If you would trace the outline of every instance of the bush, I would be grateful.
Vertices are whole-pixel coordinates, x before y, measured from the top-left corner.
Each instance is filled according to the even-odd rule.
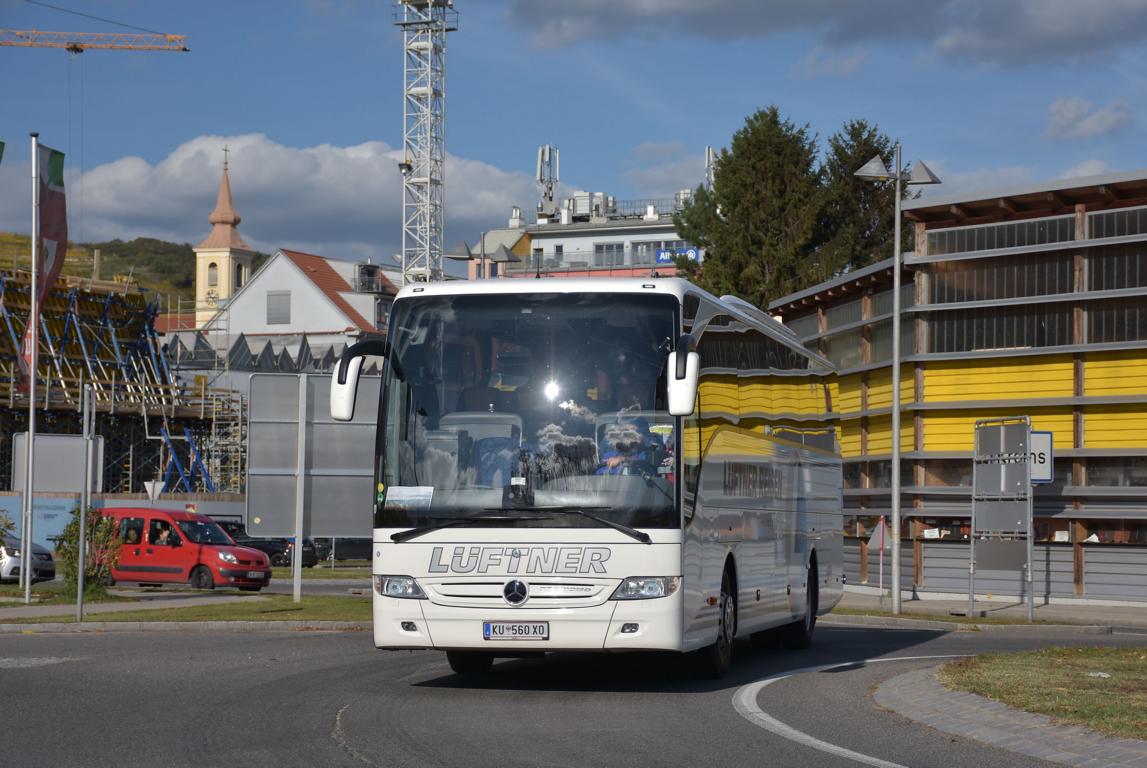
[[[89,510],[86,519],[86,535],[87,555],[85,559],[85,594],[103,594],[111,580],[111,570],[118,563],[119,551],[118,530],[114,519]],[[72,519],[65,527],[62,534],[56,541],[56,555],[64,582],[73,589],[77,587],[78,579],[80,512],[77,508],[72,511]]]
[[[15,527],[12,521],[7,516],[4,512],[0,512],[0,536],[8,536],[12,535]]]

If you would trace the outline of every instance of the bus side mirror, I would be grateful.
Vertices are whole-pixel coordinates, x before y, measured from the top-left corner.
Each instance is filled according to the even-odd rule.
[[[362,355],[349,359],[344,357],[332,372],[332,377],[330,389],[330,409],[331,417],[336,421],[351,421],[354,415],[358,378],[365,359]]]
[[[692,414],[695,406],[699,375],[699,354],[694,350],[695,340],[687,334],[681,337],[675,350],[669,354],[667,370],[668,398],[668,409],[672,416],[687,416]]]
[[[367,340],[347,347],[332,373],[329,402],[331,417],[337,421],[351,421],[354,415],[358,378],[367,355],[389,356],[389,345],[383,340]]]

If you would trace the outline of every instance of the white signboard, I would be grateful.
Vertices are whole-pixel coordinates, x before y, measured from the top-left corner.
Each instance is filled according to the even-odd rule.
[[[1030,436],[1029,452],[1030,474],[1031,484],[1051,483],[1054,479],[1053,433],[1049,431],[1031,431]]]

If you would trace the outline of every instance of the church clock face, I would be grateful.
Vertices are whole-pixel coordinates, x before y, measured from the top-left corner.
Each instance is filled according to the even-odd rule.
[[[205,294],[205,301],[210,306],[216,306],[218,303],[218,291],[214,288],[209,288]]]

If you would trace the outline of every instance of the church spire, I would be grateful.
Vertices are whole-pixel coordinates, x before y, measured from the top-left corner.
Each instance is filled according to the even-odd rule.
[[[225,146],[223,151],[225,156],[221,181],[214,210],[210,214],[208,220],[213,226],[212,231],[204,241],[196,247],[200,249],[225,248],[250,249],[237,230],[241,218],[234,208],[229,180],[227,155],[229,148]]]

